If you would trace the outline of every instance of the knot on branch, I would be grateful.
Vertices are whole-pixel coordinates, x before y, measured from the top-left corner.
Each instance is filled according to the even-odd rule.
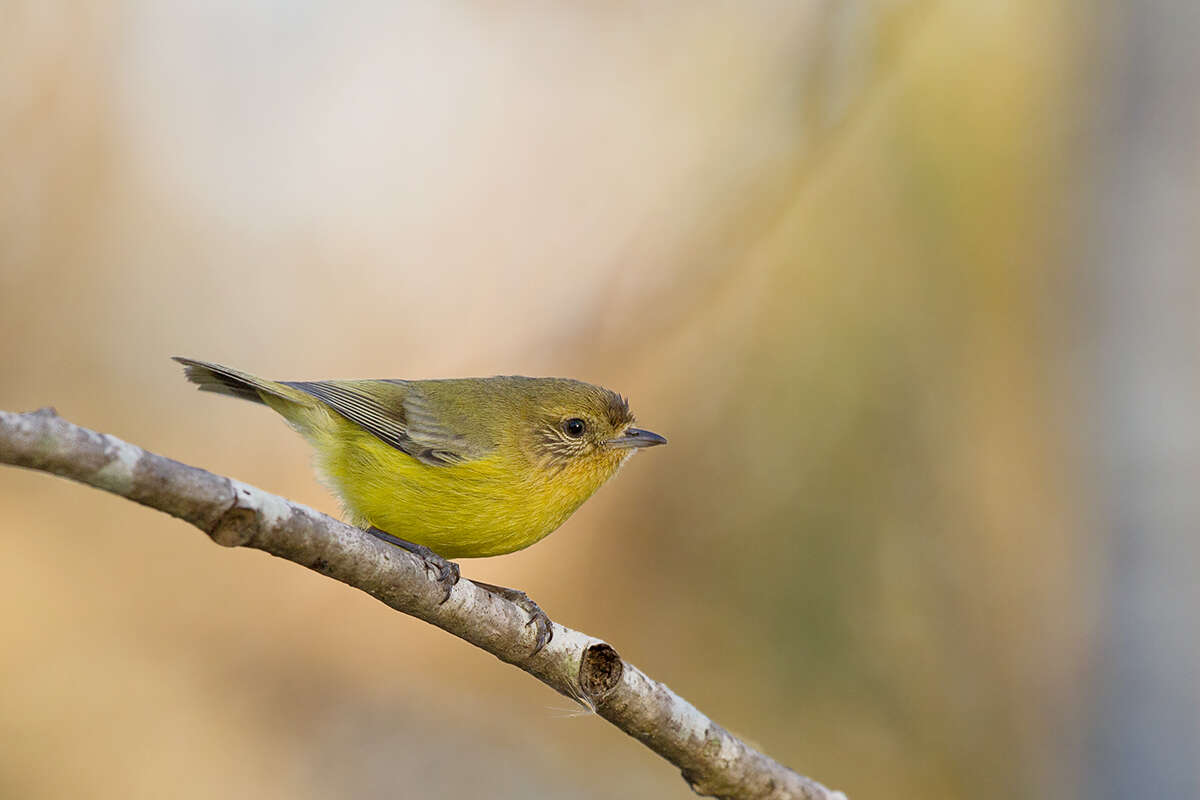
[[[579,672],[579,684],[585,696],[594,704],[609,694],[619,683],[623,674],[623,661],[615,649],[605,643],[596,643],[587,647],[584,651]]]
[[[229,508],[225,510],[208,531],[210,538],[218,544],[228,547],[242,547],[250,543],[258,529],[258,514],[255,510],[240,506],[237,490],[233,489],[234,498]]]

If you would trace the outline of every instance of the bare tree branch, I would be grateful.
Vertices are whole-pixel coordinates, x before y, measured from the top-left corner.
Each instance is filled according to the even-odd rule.
[[[71,424],[49,409],[23,414],[0,411],[0,462],[44,471],[97,487],[185,520],[222,545],[252,547],[289,560],[364,591],[394,609],[430,623],[527,672],[559,692],[583,704],[681,769],[684,778],[696,793],[725,798],[845,800],[845,796],[788,769],[718,726],[692,705],[621,658],[611,645],[554,623],[552,642],[533,656],[535,633],[520,608],[462,579],[442,605],[443,589],[427,577],[419,559],[337,520],[248,485],[148,452],[114,437]]]

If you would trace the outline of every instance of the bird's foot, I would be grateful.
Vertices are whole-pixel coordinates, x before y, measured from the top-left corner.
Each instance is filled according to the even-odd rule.
[[[439,555],[426,546],[407,541],[372,526],[365,530],[377,538],[399,547],[419,557],[423,562],[426,570],[434,573],[437,581],[444,590],[445,594],[440,602],[444,603],[449,599],[452,588],[458,581],[460,577],[460,569],[457,563],[450,561]]]
[[[512,602],[527,613],[531,617],[526,624],[535,626],[536,632],[536,643],[531,655],[538,653],[553,637],[552,623],[548,616],[525,592],[507,587],[499,586],[478,581],[472,581],[476,585],[492,594]]]

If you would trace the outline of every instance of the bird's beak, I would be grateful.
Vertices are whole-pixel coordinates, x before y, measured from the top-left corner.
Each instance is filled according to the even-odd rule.
[[[622,435],[608,441],[607,446],[616,449],[649,447],[667,443],[667,438],[652,432],[635,428],[628,428]]]

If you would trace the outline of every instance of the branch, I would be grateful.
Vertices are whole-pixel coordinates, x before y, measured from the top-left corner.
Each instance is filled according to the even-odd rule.
[[[551,643],[533,656],[535,634],[522,610],[462,578],[443,605],[441,587],[427,577],[422,561],[347,524],[251,486],[148,452],[114,437],[71,424],[49,409],[23,414],[0,411],[0,462],[47,472],[100,488],[190,522],[222,545],[252,547],[289,560],[364,591],[394,609],[428,622],[519,668],[589,708],[675,765],[696,793],[724,798],[845,800],[845,796],[788,769],[718,726],[689,703],[621,658],[611,645],[554,623]]]

